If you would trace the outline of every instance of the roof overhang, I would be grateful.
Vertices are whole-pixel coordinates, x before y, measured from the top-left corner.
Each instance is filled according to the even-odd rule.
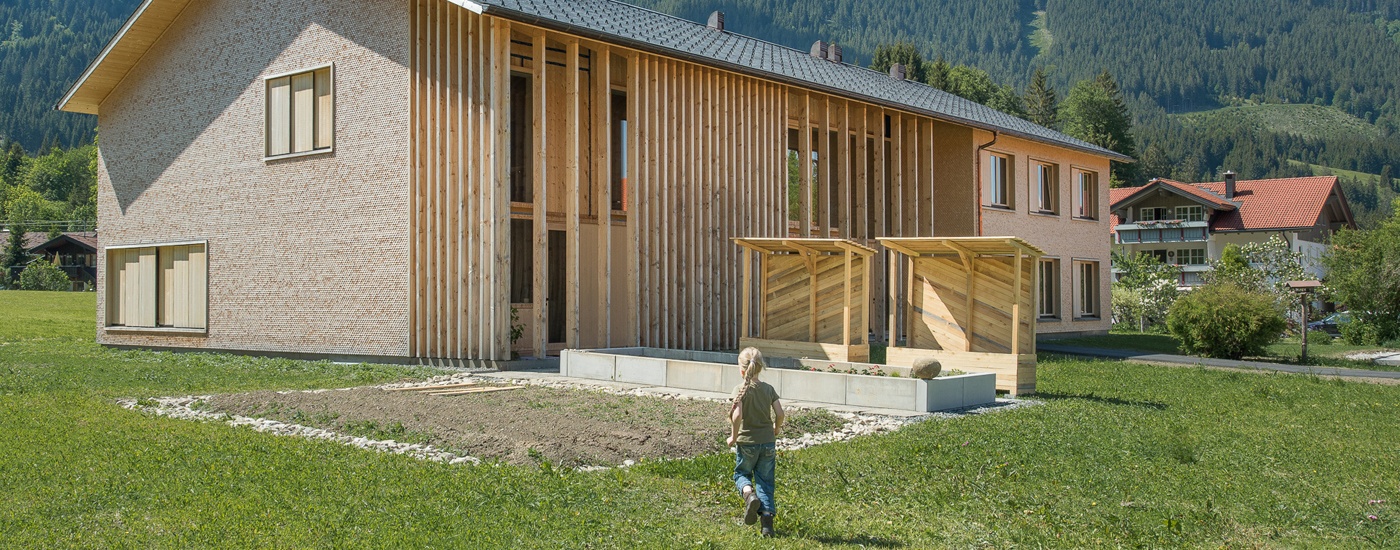
[[[841,255],[849,252],[862,256],[873,256],[877,251],[849,240],[839,239],[793,238],[734,238],[733,242],[737,245],[757,252],[770,254],[777,253],[816,254]]]
[[[1045,252],[1018,237],[1009,237],[986,236],[977,237],[930,238],[926,237],[885,237],[877,239],[887,248],[912,257],[962,255],[970,255],[975,257],[1027,255],[1033,257],[1045,256]]]
[[[1215,210],[1228,211],[1237,209],[1236,205],[1225,201],[1224,204],[1211,202],[1199,196],[1184,191],[1174,186],[1160,180],[1155,180],[1143,186],[1137,191],[1110,205],[1110,210],[1115,211],[1129,206],[1151,196],[1150,191],[1154,188],[1172,193]]]
[[[56,105],[55,109],[68,112],[99,115],[100,106],[189,4],[190,0],[144,0]]]

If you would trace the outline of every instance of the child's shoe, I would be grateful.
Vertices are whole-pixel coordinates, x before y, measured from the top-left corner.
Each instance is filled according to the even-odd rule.
[[[762,504],[754,492],[750,492],[745,497],[745,508],[744,523],[747,525],[753,525],[757,520]]]
[[[773,516],[769,515],[765,515],[761,517],[761,535],[764,537],[773,537],[775,533],[773,527]]]

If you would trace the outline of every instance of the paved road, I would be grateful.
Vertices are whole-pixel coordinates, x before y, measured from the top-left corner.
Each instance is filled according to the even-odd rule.
[[[1167,354],[1161,354],[1131,350],[1112,349],[1046,344],[1037,344],[1037,350],[1042,352],[1154,362],[1242,369],[1251,370],[1269,370],[1281,372],[1359,378],[1400,379],[1400,372],[1328,367],[1305,366],[1263,362],[1216,359]]]

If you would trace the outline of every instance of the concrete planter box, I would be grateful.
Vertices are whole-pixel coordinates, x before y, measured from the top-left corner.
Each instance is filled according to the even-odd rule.
[[[868,364],[774,358],[761,378],[773,386],[784,399],[871,408],[882,408],[930,412],[986,405],[995,402],[996,376],[990,373],[967,374],[924,380],[908,378],[908,368]],[[621,348],[589,351],[567,350],[561,353],[560,372],[565,376],[712,392],[728,393],[740,382],[736,354],[648,348]],[[867,371],[874,367],[898,377],[803,370],[808,368]]]

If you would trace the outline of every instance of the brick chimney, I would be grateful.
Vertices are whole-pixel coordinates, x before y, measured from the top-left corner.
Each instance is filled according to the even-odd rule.
[[[710,14],[708,21],[707,26],[712,29],[723,32],[725,29],[725,17],[723,12],[719,11],[715,11]]]
[[[819,40],[814,42],[810,51],[811,56],[821,59],[825,59],[827,54],[827,43],[823,41]]]
[[[840,46],[835,43],[828,44],[827,53],[827,60],[838,63],[842,63],[842,50]]]
[[[897,80],[906,80],[906,70],[903,64],[896,63],[891,65],[889,72],[891,77]]]
[[[1233,200],[1236,193],[1236,173],[1232,171],[1227,171],[1224,173],[1225,183],[1225,198],[1228,200]]]

